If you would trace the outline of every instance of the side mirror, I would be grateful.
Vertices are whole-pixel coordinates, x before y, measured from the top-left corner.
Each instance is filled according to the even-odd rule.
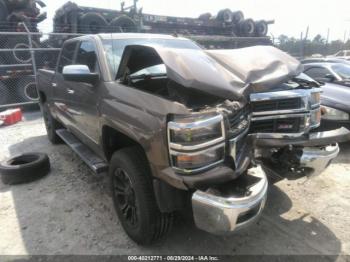
[[[334,75],[330,74],[326,74],[325,77],[325,78],[331,82],[334,82],[336,79]]]
[[[94,83],[99,79],[99,74],[95,73],[91,73],[89,68],[85,65],[68,65],[63,68],[63,72],[62,72],[64,79],[64,80],[69,81],[80,82],[93,84]]]

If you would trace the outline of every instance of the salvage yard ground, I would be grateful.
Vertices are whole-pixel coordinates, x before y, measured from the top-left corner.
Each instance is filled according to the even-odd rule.
[[[115,214],[110,196],[107,176],[94,176],[85,164],[65,144],[54,146],[47,140],[44,125],[39,112],[25,113],[26,120],[15,125],[0,128],[0,162],[11,155],[26,152],[46,152],[50,157],[52,169],[49,175],[38,181],[23,185],[9,186],[0,183],[0,255],[44,254],[206,254],[350,254],[350,144],[341,145],[342,153],[328,169],[320,176],[310,180],[283,181],[270,188],[267,206],[259,222],[254,225],[231,236],[214,236],[196,229],[188,215],[183,214],[178,216],[175,228],[164,243],[145,248],[136,245],[126,236]]]

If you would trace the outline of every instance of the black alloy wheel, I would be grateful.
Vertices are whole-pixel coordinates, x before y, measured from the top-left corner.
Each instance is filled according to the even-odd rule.
[[[131,181],[126,171],[121,168],[117,168],[114,173],[113,178],[113,192],[114,196],[123,215],[125,220],[129,225],[134,227],[137,226],[138,220],[137,204],[136,201],[135,192]]]

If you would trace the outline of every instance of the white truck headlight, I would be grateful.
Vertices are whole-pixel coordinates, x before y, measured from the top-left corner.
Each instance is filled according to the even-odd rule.
[[[349,114],[340,110],[333,108],[325,106],[322,106],[321,109],[322,115],[322,119],[331,120],[341,120],[346,121],[344,120],[349,120]]]
[[[178,171],[186,173],[190,173],[202,170],[210,167],[223,161],[224,157],[225,141],[225,134],[223,116],[216,114],[209,115],[173,116],[170,122],[168,122],[168,138],[170,159],[172,167]]]

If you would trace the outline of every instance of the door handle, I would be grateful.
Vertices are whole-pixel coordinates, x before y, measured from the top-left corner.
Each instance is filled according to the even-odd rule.
[[[75,92],[75,91],[71,89],[67,89],[68,94],[74,94]]]

